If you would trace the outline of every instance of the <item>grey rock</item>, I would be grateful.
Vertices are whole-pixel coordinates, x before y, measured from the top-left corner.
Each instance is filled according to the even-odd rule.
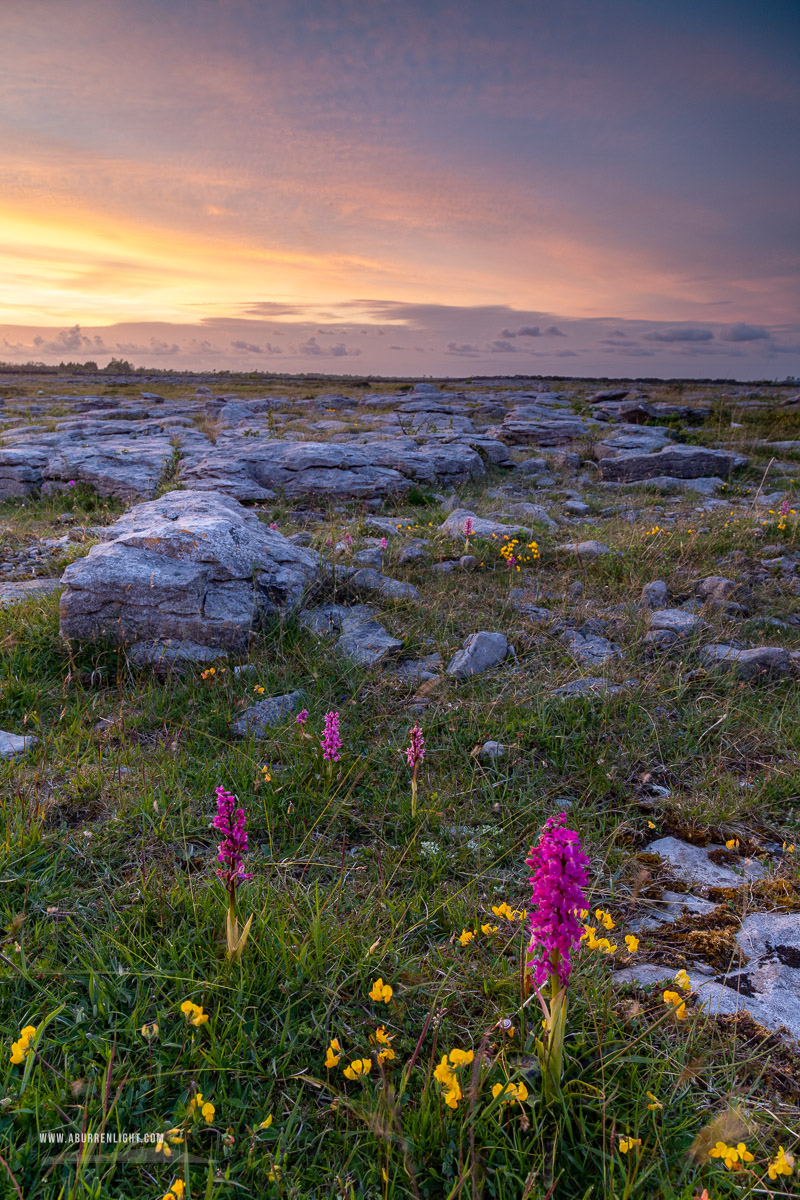
[[[646,911],[642,915],[632,918],[627,924],[633,932],[649,932],[678,921],[685,912],[694,915],[705,915],[713,911],[716,906],[713,902],[697,897],[689,893],[680,893],[665,891],[659,901],[639,901],[640,907]]]
[[[503,662],[508,652],[508,641],[502,633],[486,631],[479,631],[466,639],[461,650],[456,652],[447,667],[447,674],[458,679],[467,678],[493,668]]]
[[[428,544],[427,539],[413,539],[398,552],[397,560],[400,565],[421,561],[429,557]]]
[[[737,586],[734,581],[720,576],[709,576],[695,582],[693,586],[695,594],[701,601],[716,604],[723,602],[735,591]]]
[[[479,560],[474,555],[466,554],[460,557],[458,561],[459,567],[463,570],[475,570],[479,565]]]
[[[566,500],[562,507],[565,512],[573,516],[584,516],[589,514],[591,510],[589,505],[579,500]]]
[[[650,619],[650,629],[654,631],[667,631],[681,637],[689,636],[703,623],[702,619],[693,613],[680,609],[673,609],[665,608],[654,611]]]
[[[731,1015],[748,1007],[748,1003],[745,996],[709,977],[695,968],[687,971],[692,989],[699,1006],[711,1015]],[[616,986],[627,985],[636,985],[644,987],[655,986],[663,987],[674,982],[678,968],[667,967],[643,963],[616,971],[612,976],[612,983]]]
[[[570,651],[577,660],[588,666],[596,666],[621,654],[620,647],[603,637],[591,633],[584,635],[576,631],[567,631],[562,635],[562,639],[568,646]]]
[[[337,652],[357,665],[371,666],[399,653],[403,645],[402,641],[391,636],[375,618],[375,610],[369,605],[348,606],[332,604],[304,610],[299,615],[299,624],[319,639],[339,634],[335,646]]]
[[[18,582],[0,583],[0,609],[7,608],[33,597],[41,597],[52,593],[61,587],[61,578],[40,578],[38,579]]]
[[[763,878],[765,871],[759,861],[742,857],[737,865],[739,869],[735,871],[729,867],[712,862],[708,855],[710,851],[724,849],[724,847],[711,845],[705,848],[692,845],[673,837],[665,837],[652,842],[647,848],[647,852],[657,854],[668,862],[675,878],[690,885],[721,887],[739,887],[747,880]]]
[[[25,753],[31,748],[40,740],[33,736],[18,735],[10,732],[0,730],[0,759],[12,759]]]
[[[606,545],[596,540],[589,540],[578,543],[569,543],[556,548],[559,552],[572,554],[584,561],[591,561],[596,559],[611,552]]]
[[[484,760],[495,761],[505,755],[507,750],[506,746],[499,742],[490,740],[484,743],[479,752],[479,756]]]
[[[457,509],[445,519],[438,529],[453,540],[460,540],[465,538],[464,529],[465,523],[468,519],[472,521],[473,530],[470,536],[505,538],[510,538],[519,533],[527,537],[532,537],[532,530],[521,525],[507,524],[479,517],[469,510]]]
[[[666,583],[660,580],[653,580],[644,585],[641,595],[641,603],[646,607],[653,610],[665,608],[668,602],[668,589]]]
[[[416,660],[407,660],[399,664],[393,672],[395,677],[411,685],[418,685],[438,676],[441,672],[442,662],[441,656],[437,652]]]
[[[789,651],[781,647],[758,647],[750,649],[742,649],[718,643],[704,647],[699,655],[701,665],[710,670],[730,672],[738,678],[746,680],[756,680],[760,678],[769,678],[782,677],[795,673],[795,664]]]
[[[516,469],[520,474],[535,476],[547,472],[549,464],[545,458],[530,458],[516,464]]]
[[[720,474],[726,476],[736,467],[746,465],[747,460],[731,452],[686,445],[674,445],[652,454],[630,454],[612,458],[603,458],[600,463],[600,476],[602,480],[619,481],[644,480],[664,475],[682,478],[695,478]]]
[[[137,641],[127,648],[126,655],[128,662],[135,666],[152,666],[160,673],[167,673],[172,670],[179,670],[191,665],[208,665],[227,657],[227,651],[202,645],[189,640],[171,639]]]
[[[433,563],[430,568],[432,572],[443,575],[452,573],[456,568],[458,564],[457,561],[450,560],[441,562]]]
[[[418,589],[409,583],[392,579],[371,568],[362,568],[346,575],[345,582],[349,591],[358,594],[374,595],[393,600],[417,600],[421,597]]]
[[[384,552],[379,548],[368,548],[358,551],[354,556],[354,562],[364,567],[380,569],[383,563]]]
[[[269,729],[282,724],[293,714],[300,709],[304,696],[299,690],[287,694],[267,698],[249,707],[231,726],[231,731],[235,736],[244,737],[252,734],[257,738],[265,735]]]
[[[566,699],[577,697],[586,697],[615,696],[622,693],[629,686],[634,685],[637,681],[626,681],[625,686],[612,684],[602,678],[586,677],[572,681],[550,692],[550,696]]]
[[[177,491],[132,508],[104,533],[110,540],[92,548],[87,556],[71,564],[64,573],[60,610],[62,636],[67,640],[92,641],[105,636],[120,643],[153,640],[189,641],[220,649],[245,649],[257,623],[300,606],[304,593],[320,578],[319,557],[312,551],[292,545],[279,533],[271,530],[229,496],[211,492],[197,493]]]

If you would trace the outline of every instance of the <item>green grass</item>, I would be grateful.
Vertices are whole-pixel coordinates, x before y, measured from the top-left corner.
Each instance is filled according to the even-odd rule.
[[[115,646],[70,649],[59,637],[56,596],[0,612],[0,727],[40,738],[28,757],[1,765],[0,878],[2,882],[0,1195],[60,1200],[162,1197],[179,1176],[193,1199],[229,1196],[435,1198],[656,1197],[671,1200],[763,1194],[767,1159],[797,1142],[800,1057],[751,1022],[707,1019],[692,1003],[679,1023],[655,993],[612,991],[610,959],[582,949],[571,981],[564,1102],[544,1107],[534,1047],[542,1016],[521,992],[522,928],[492,915],[492,906],[527,907],[525,855],[546,817],[565,808],[592,858],[592,901],[613,912],[619,947],[642,894],[656,893],[667,877],[638,854],[655,835],[744,839],[797,898],[800,875],[791,857],[770,857],[768,846],[798,838],[800,697],[793,681],[753,686],[699,672],[689,650],[648,656],[644,620],[631,610],[606,617],[624,656],[606,666],[609,680],[638,682],[616,697],[562,701],[550,693],[568,679],[605,672],[578,667],[556,634],[525,619],[508,604],[509,585],[542,584],[554,615],[565,615],[567,587],[580,579],[584,594],[568,608],[572,624],[635,598],[647,580],[663,578],[676,598],[690,596],[694,579],[738,570],[717,560],[737,550],[756,562],[766,540],[796,545],[796,524],[779,531],[742,512],[697,516],[684,495],[674,501],[678,523],[651,534],[660,517],[645,511],[635,525],[612,517],[550,535],[536,531],[543,557],[512,580],[494,545],[477,543],[481,571],[437,576],[424,567],[396,565],[397,538],[387,550],[386,572],[420,587],[422,603],[384,607],[383,621],[413,656],[438,651],[446,660],[476,628],[503,629],[514,644],[518,661],[469,682],[440,681],[411,713],[409,689],[383,673],[352,668],[287,620],[256,635],[242,677],[229,666],[203,681],[198,670],[166,680],[130,668]],[[241,888],[241,914],[255,916],[241,965],[226,964],[223,890],[215,874],[214,788],[235,790],[247,812],[252,880]],[[311,740],[290,720],[262,741],[231,739],[230,721],[261,694],[303,689]],[[734,1108],[755,1163],[747,1175],[687,1152],[701,1130]],[[173,1127],[186,1135],[167,1159],[151,1145],[141,1162],[118,1141],[80,1159],[73,1144],[43,1138],[164,1133]],[[457,1111],[447,1108],[432,1070],[453,1046],[475,1051]],[[21,539],[48,528],[65,506],[59,498],[3,508],[3,519]],[[418,817],[412,820],[404,748],[417,715],[427,738]],[[750,596],[753,612],[798,612],[799,598],[776,574]],[[392,511],[416,518],[436,560],[459,550],[434,532],[443,514],[422,500]],[[346,749],[333,773],[324,769],[317,748],[324,712],[339,710]],[[351,1083],[341,1069],[350,1059],[371,1057],[378,1025],[391,1036],[396,1060]],[[596,536],[618,552],[589,565],[558,556],[555,545]],[[318,549],[349,528],[357,545],[365,530],[356,511],[308,528]],[[690,953],[643,935],[637,957],[682,966]],[[80,492],[72,499],[86,524],[111,519],[117,509]],[[25,1063],[10,1064],[11,1045],[26,1024],[40,1030]],[[508,1080],[526,1084],[526,1103],[501,1106],[491,1088]],[[733,629],[730,618],[708,610],[703,640],[723,640]],[[464,506],[492,511],[482,495],[496,477],[458,493]],[[509,748],[493,765],[473,752],[491,737]],[[179,1008],[189,998],[210,1017],[194,1029]],[[379,975],[395,990],[388,1006],[368,998]],[[328,1072],[323,1061],[331,1038],[339,1038],[344,1058]],[[198,1090],[216,1109],[209,1124],[189,1102]],[[645,492],[606,501],[645,507],[659,499]],[[767,643],[800,646],[800,630],[782,629]],[[499,927],[462,947],[458,935],[487,923]],[[654,799],[643,786],[648,774],[671,791]],[[641,1152],[619,1153],[621,1136],[641,1138]],[[287,507],[278,503],[263,518],[285,522]],[[779,1181],[784,1194],[798,1194],[795,1177]]]

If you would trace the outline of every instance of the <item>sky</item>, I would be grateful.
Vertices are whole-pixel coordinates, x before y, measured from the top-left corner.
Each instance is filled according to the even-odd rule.
[[[503,374],[773,378],[800,376],[800,5],[792,0],[465,0],[35,0],[1,0],[0,22],[0,361],[129,360],[138,366],[413,376]]]

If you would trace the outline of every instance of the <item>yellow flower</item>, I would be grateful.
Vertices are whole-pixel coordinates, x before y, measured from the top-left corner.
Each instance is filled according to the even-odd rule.
[[[456,1072],[460,1067],[469,1065],[473,1062],[474,1054],[472,1050],[466,1051],[455,1048],[443,1056],[441,1061],[434,1071],[434,1077],[444,1086],[443,1098],[447,1106],[455,1110],[463,1096],[463,1092]]]
[[[503,1103],[511,1103],[516,1100],[522,1103],[528,1098],[528,1091],[524,1083],[516,1084],[510,1082],[505,1085],[498,1083],[492,1087],[492,1095],[495,1099],[502,1094],[503,1098]]]
[[[601,909],[596,909],[594,914],[597,921],[601,923],[604,928],[609,931],[615,928],[615,923],[610,913]]]
[[[648,1109],[653,1110],[658,1110],[663,1109],[663,1105],[653,1093],[648,1090],[647,1095],[651,1101],[648,1105]]]
[[[394,1050],[390,1047],[388,1047],[377,1054],[377,1062],[382,1063],[394,1060],[396,1057]]]
[[[36,1034],[36,1027],[29,1025],[21,1030],[20,1038],[16,1042],[12,1042],[12,1048],[10,1060],[12,1064],[21,1064],[27,1057],[30,1051],[30,1045]]]
[[[145,1023],[140,1029],[141,1036],[147,1040],[151,1040],[158,1036],[159,1030],[158,1022],[153,1022],[151,1023]]]
[[[206,680],[214,677],[216,673],[216,668],[211,667],[201,672],[201,679]]]
[[[365,1058],[353,1060],[348,1067],[344,1068],[344,1074],[347,1079],[354,1080],[370,1072],[372,1063],[370,1059]]]
[[[744,1142],[738,1142],[736,1148],[740,1162],[751,1162],[755,1160],[753,1154],[748,1151]]]
[[[197,1027],[208,1021],[210,1017],[204,1011],[202,1007],[197,1005],[187,999],[182,1003],[180,1007],[188,1022]]]
[[[663,994],[663,1000],[665,1004],[671,1004],[675,1006],[676,1013],[675,1014],[678,1020],[685,1020],[686,1010],[685,1004],[679,994],[670,990],[666,990]]]
[[[674,978],[679,987],[685,992],[689,992],[693,989],[688,974],[685,969],[681,969],[676,974]]]
[[[633,935],[629,934],[625,936],[624,940],[629,953],[633,954],[638,950],[639,944],[639,939]]]
[[[450,1051],[449,1055],[450,1063],[455,1067],[459,1067],[471,1064],[474,1059],[474,1052],[471,1050],[465,1051],[455,1048]]]
[[[720,1140],[709,1151],[709,1156],[713,1158],[721,1158],[729,1171],[738,1163],[739,1158],[738,1147],[728,1146],[725,1142]]]
[[[376,1002],[383,1002],[387,1004],[391,1001],[393,993],[392,987],[384,983],[382,977],[379,977],[373,984],[369,994],[370,998]]]
[[[377,1044],[387,1047],[391,1045],[391,1036],[386,1033],[385,1027],[380,1026],[376,1028],[374,1038],[371,1039]]]
[[[273,1122],[273,1117],[270,1113],[259,1125],[257,1130],[264,1130],[269,1129]]]
[[[263,694],[265,690],[264,686],[258,685],[257,684],[254,688],[254,692],[258,694]]]
[[[471,931],[464,928],[459,937],[459,941],[462,947],[466,946],[474,939],[475,935],[474,931]]]
[[[480,926],[481,933],[487,936],[491,935],[498,930],[498,926],[487,923]]]
[[[785,853],[794,853],[795,849],[795,844],[791,843],[788,843],[784,841],[782,845],[782,848]]]
[[[777,1155],[772,1159],[768,1165],[768,1169],[769,1179],[775,1180],[779,1175],[792,1176],[795,1161],[794,1156],[790,1153],[787,1154],[782,1146],[779,1146]]]
[[[341,1047],[338,1038],[333,1038],[330,1043],[326,1053],[325,1066],[328,1070],[338,1065],[341,1058]]]
[[[513,912],[505,901],[498,906],[492,906],[492,911],[495,916],[501,918],[509,919],[509,920],[513,919]]]
[[[619,1137],[619,1149],[622,1154],[626,1154],[633,1150],[638,1150],[641,1146],[641,1139],[630,1137]]]
[[[725,842],[725,846],[730,850],[734,849],[738,849],[740,844],[739,839],[735,838],[731,838]]]
[[[272,776],[269,767],[266,765],[261,768],[261,772],[263,779],[267,782],[271,782]]]
[[[166,1159],[167,1158],[172,1156],[172,1151],[170,1147],[167,1143],[163,1135],[159,1135],[155,1148],[155,1153],[157,1154],[162,1153]]]
[[[208,1124],[210,1124],[214,1117],[216,1111],[214,1105],[209,1102],[207,1102],[202,1105],[201,1112],[203,1117]]]

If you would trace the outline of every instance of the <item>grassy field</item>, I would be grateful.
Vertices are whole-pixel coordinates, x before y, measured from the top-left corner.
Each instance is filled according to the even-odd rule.
[[[680,599],[702,575],[734,572],[770,542],[798,548],[797,526],[750,507],[697,515],[695,503],[642,489],[625,495],[635,519],[616,514],[553,535],[537,529],[542,558],[512,576],[492,543],[477,543],[478,571],[445,575],[396,563],[401,538],[390,540],[385,572],[418,585],[422,601],[384,606],[381,620],[411,655],[452,654],[477,629],[502,630],[514,645],[516,659],[472,681],[437,680],[417,692],[382,672],[351,667],[288,619],[256,636],[242,675],[230,663],[203,678],[200,669],[166,680],[131,668],[116,647],[69,648],[59,637],[57,595],[0,611],[0,727],[41,739],[27,757],[0,765],[2,862],[0,1196],[42,1200],[259,1197],[314,1198],[678,1198],[800,1194],[796,1175],[768,1176],[779,1147],[797,1151],[800,1091],[799,1049],[747,1018],[708,1018],[689,996],[683,1020],[657,990],[612,989],[612,969],[642,959],[679,968],[696,959],[698,923],[645,935],[632,955],[623,940],[644,896],[659,896],[667,875],[644,849],[651,839],[670,833],[692,841],[731,839],[769,865],[767,880],[722,901],[702,927],[713,966],[731,961],[737,922],[752,909],[800,908],[800,873],[794,855],[770,849],[798,838],[800,693],[795,680],[754,685],[699,671],[690,649],[649,657],[644,616],[631,606],[646,581],[662,578]],[[591,904],[612,914],[615,954],[580,949],[570,985],[564,1086],[558,1103],[543,1104],[535,1047],[542,1014],[525,987],[526,854],[546,818],[564,810],[591,858]],[[225,891],[216,876],[215,788],[235,791],[246,814],[250,851],[239,907],[254,923],[240,963],[225,960]],[[580,669],[556,634],[520,615],[509,602],[510,586],[549,590],[548,608],[574,625],[603,611],[624,654],[601,671]],[[230,723],[249,703],[296,689],[304,692],[307,737],[292,717],[261,741],[231,738]],[[2,506],[7,538],[23,539],[55,531],[64,500]],[[800,597],[774,572],[748,603],[758,618],[800,613]],[[634,683],[617,695],[563,700],[551,692],[586,673]],[[356,550],[366,529],[356,510],[308,526],[317,547],[349,530]],[[461,1097],[451,1109],[435,1070],[454,1047],[474,1054],[459,1070]],[[452,550],[434,532],[445,516],[437,507],[399,506],[389,512],[416,518],[438,558]],[[555,545],[597,537],[617,553],[583,565],[555,553]],[[405,748],[415,719],[426,737],[414,817]],[[319,746],[325,712],[339,712],[344,751],[338,764],[324,764]],[[762,632],[751,622],[750,640],[800,650],[800,625]],[[115,509],[79,495],[75,518],[87,524],[113,520]],[[707,1152],[718,1141],[744,1143],[753,1160],[728,1166]],[[463,506],[490,512],[491,476],[480,490],[458,489]],[[732,635],[731,617],[704,613],[716,641]],[[288,534],[300,528],[280,505],[262,514]],[[20,1062],[12,1062],[12,1045],[28,1025],[37,1031]],[[476,753],[488,738],[508,748],[494,763]],[[777,434],[759,420],[744,429],[750,438]],[[387,1002],[369,995],[379,978],[393,990]],[[745,480],[755,484],[767,460],[756,458]]]

